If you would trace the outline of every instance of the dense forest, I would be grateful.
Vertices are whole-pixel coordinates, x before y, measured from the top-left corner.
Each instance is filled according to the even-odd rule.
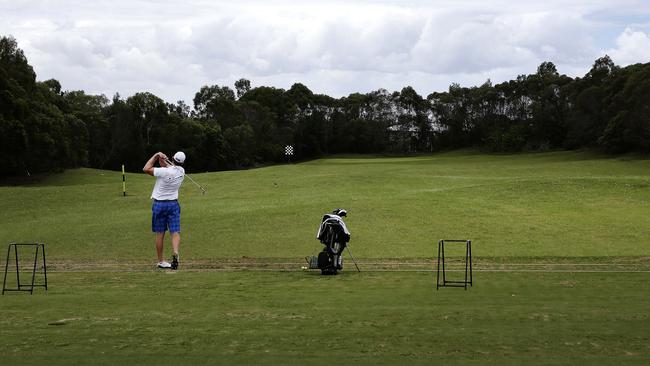
[[[82,91],[64,91],[58,80],[36,81],[36,75],[14,37],[0,37],[0,151],[4,164],[1,176],[23,176],[77,167],[88,167],[117,170],[124,163],[129,171],[139,171],[150,155],[157,151],[184,150],[188,156],[186,167],[190,171],[209,171],[235,169],[286,161],[284,146],[294,145],[294,159],[308,159],[327,154],[349,153],[362,154],[411,154],[470,147],[489,152],[510,152],[589,148],[614,154],[650,151],[650,63],[619,67],[607,56],[597,59],[585,77],[573,78],[560,74],[553,63],[544,61],[532,75],[520,75],[513,80],[494,85],[489,80],[479,87],[464,87],[453,83],[446,92],[434,92],[424,97],[408,86],[392,93],[382,89],[365,94],[355,93],[339,99],[311,92],[304,84],[295,84],[288,90],[264,86],[251,88],[249,80],[240,79],[232,87],[215,85],[203,87],[195,94],[192,107],[181,101],[169,103],[146,91],[125,98],[117,94],[110,99],[103,95],[89,95]]]

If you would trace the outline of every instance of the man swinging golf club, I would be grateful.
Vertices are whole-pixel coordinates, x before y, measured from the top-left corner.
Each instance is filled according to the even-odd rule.
[[[155,240],[158,262],[157,267],[165,269],[170,268],[174,270],[178,269],[179,259],[180,231],[180,206],[178,202],[178,192],[185,176],[185,172],[182,166],[186,158],[184,153],[180,151],[174,154],[173,159],[173,163],[171,163],[165,154],[161,152],[156,153],[148,160],[143,169],[144,172],[157,178],[152,192],[151,199],[153,200],[152,209],[152,230],[156,235]],[[173,253],[171,264],[163,260],[163,247],[165,232],[169,230],[171,237]],[[157,160],[160,167],[153,167]]]

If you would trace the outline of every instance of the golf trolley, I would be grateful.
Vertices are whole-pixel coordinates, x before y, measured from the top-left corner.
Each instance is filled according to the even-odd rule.
[[[350,255],[358,271],[360,271],[358,266],[351,253],[349,246],[350,234],[342,218],[348,214],[345,209],[336,209],[330,214],[325,214],[319,227],[316,237],[324,246],[323,250],[316,256],[306,257],[310,269],[320,269],[322,274],[337,274],[337,271],[343,269],[343,251],[347,248]]]

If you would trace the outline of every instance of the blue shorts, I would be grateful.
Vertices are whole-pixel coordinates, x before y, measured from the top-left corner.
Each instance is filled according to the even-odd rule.
[[[152,231],[156,233],[164,233],[167,229],[171,233],[180,232],[180,206],[177,200],[169,201],[158,201],[154,200],[152,207]]]

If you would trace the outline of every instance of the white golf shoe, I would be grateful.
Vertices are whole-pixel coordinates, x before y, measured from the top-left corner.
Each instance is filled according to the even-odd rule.
[[[162,261],[157,264],[157,266],[158,268],[167,269],[172,267],[171,264],[165,261]]]

